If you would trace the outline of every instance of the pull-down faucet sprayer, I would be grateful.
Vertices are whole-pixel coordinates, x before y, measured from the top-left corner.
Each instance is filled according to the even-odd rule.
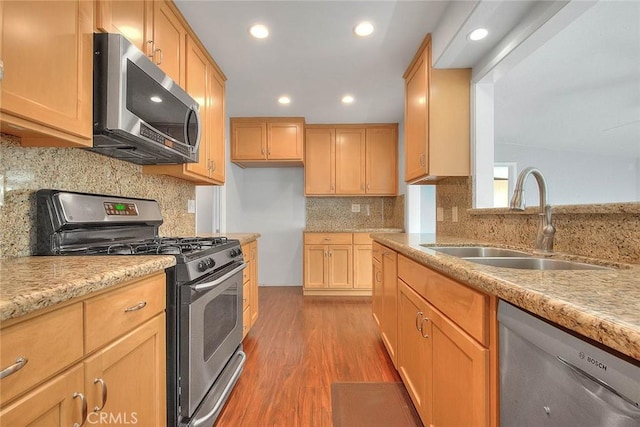
[[[519,174],[510,204],[510,209],[515,210],[523,211],[525,208],[524,185],[529,175],[533,175],[537,182],[539,189],[540,216],[541,220],[536,239],[536,251],[544,253],[553,253],[553,239],[556,230],[552,223],[552,208],[547,201],[547,191],[545,179],[540,170],[532,167],[528,167]]]

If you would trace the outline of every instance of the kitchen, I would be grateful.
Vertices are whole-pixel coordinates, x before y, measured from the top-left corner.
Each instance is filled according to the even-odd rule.
[[[353,218],[363,219],[367,206],[381,222],[370,228],[402,228],[411,233],[434,233],[532,249],[537,225],[534,215],[512,215],[499,212],[468,210],[473,207],[488,207],[494,205],[473,203],[472,188],[477,183],[461,178],[447,180],[435,186],[405,186],[403,154],[404,127],[401,122],[398,128],[398,195],[387,208],[375,209],[381,198],[305,198],[303,168],[241,169],[230,162],[230,137],[226,136],[226,182],[217,195],[226,205],[220,211],[220,226],[224,233],[260,232],[258,278],[261,285],[302,285],[303,247],[302,232],[307,225],[305,216],[316,204],[330,212],[331,199]],[[35,190],[43,188],[60,188],[65,190],[155,199],[161,205],[164,222],[159,232],[165,236],[190,236],[196,232],[196,218],[186,208],[200,190],[189,181],[173,178],[166,174],[145,174],[138,166],[77,149],[63,148],[23,148],[35,138],[3,136],[2,149],[3,173],[2,258],[23,257],[30,254],[35,231],[28,226],[34,222],[31,197]],[[556,251],[636,265],[639,259],[637,203],[626,203],[619,206],[581,207],[573,210],[561,207],[556,210]],[[433,56],[455,64],[456,50],[442,53],[446,44],[455,47],[467,34],[466,28],[452,33],[450,28],[459,28],[471,12],[456,2],[446,10],[443,3],[420,35],[415,37],[397,65],[398,88],[393,95],[403,105],[402,76],[426,32],[433,32]],[[227,79],[227,115],[223,126],[229,131],[228,117],[245,116],[306,116],[306,123],[338,123],[335,119],[313,116],[305,110],[298,113],[292,107],[302,101],[294,98],[285,115],[258,107],[260,99],[252,99],[256,109],[233,110],[232,92],[248,81],[234,82],[235,74],[220,62]],[[537,15],[523,5],[523,9],[512,13],[531,28],[533,16],[544,17],[551,11],[537,11]],[[401,118],[373,115],[355,117],[354,122],[400,122]],[[178,7],[196,31],[206,31],[197,26],[196,16],[188,14],[188,4],[178,3]],[[384,222],[384,212],[392,212],[385,218],[401,216],[400,225]],[[488,13],[492,2],[480,2],[476,13]],[[10,128],[3,122],[5,136],[20,133],[20,129]],[[477,173],[486,172],[486,164],[477,163],[474,169]],[[352,204],[361,204],[361,213],[351,213]],[[434,205],[441,209],[442,221],[437,221],[438,212]],[[557,188],[550,183],[550,198]],[[210,53],[219,61],[216,50],[211,48]],[[31,40],[25,39],[21,48],[28,46]],[[544,173],[548,172],[541,163],[536,163]],[[551,204],[565,204],[551,198]],[[352,228],[366,228],[360,222]],[[538,192],[533,187],[528,193],[534,195]],[[243,36],[247,28],[237,29]],[[454,220],[454,207],[459,221]],[[529,205],[537,205],[535,197]],[[438,21],[450,24],[437,26]],[[606,203],[597,199],[591,203]],[[59,72],[70,72],[61,67]],[[423,214],[418,207],[425,206]]]

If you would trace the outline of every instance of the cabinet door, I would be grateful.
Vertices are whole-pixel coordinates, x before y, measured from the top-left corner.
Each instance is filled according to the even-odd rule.
[[[154,23],[153,52],[152,57],[154,62],[168,75],[183,88],[185,83],[184,67],[185,61],[184,56],[186,31],[179,19],[169,5],[168,1],[162,0],[154,0]]]
[[[319,289],[328,287],[329,280],[328,275],[328,249],[327,245],[304,245],[304,287],[308,289]]]
[[[430,61],[428,45],[405,80],[405,181],[410,182],[427,174],[428,156],[428,107],[429,100],[428,91],[428,76]]]
[[[372,249],[371,245],[353,245],[354,257],[354,288],[363,289],[372,289]]]
[[[306,129],[305,152],[305,195],[311,195],[335,194],[335,130],[327,128]]]
[[[212,130],[210,126],[210,118],[207,101],[208,99],[207,82],[208,78],[208,58],[191,37],[187,37],[186,52],[186,77],[185,90],[198,103],[199,108],[202,131],[199,149],[199,157],[197,163],[189,163],[185,165],[187,171],[205,177],[209,177],[209,167],[210,163],[209,152],[211,141],[210,133]]]
[[[329,273],[329,287],[343,289],[353,287],[353,272],[352,245],[329,245],[328,253]]]
[[[165,317],[164,312],[98,352],[84,362],[85,372],[85,387],[90,413],[89,418],[99,419],[101,414],[106,414],[110,417],[118,417],[118,424],[135,424],[153,426],[166,426],[166,409],[165,404],[166,388]]]
[[[93,3],[88,0],[36,2],[26,1],[3,1],[0,6],[0,14],[2,38],[0,45],[0,57],[4,64],[4,76],[1,81],[0,107],[3,132],[22,137],[22,145],[92,146],[93,23]]]
[[[303,126],[299,123],[276,123],[267,123],[267,158],[270,160],[302,160],[303,156]]]
[[[433,424],[439,426],[489,426],[489,385],[488,380],[489,358],[489,351],[483,347],[435,309],[431,309],[428,316],[431,320],[432,364]]]
[[[365,128],[340,128],[336,130],[336,194],[365,194]]]
[[[123,35],[135,46],[146,54],[150,56],[150,47],[147,43],[151,35],[153,4],[153,0],[95,0],[96,14],[96,29],[103,32],[112,33],[118,33]]]
[[[428,313],[426,301],[405,283],[398,278],[398,341],[397,364],[398,370],[420,416],[425,425],[431,425],[431,392],[429,380],[431,376],[431,343],[428,339],[431,335],[431,325],[427,317]]]
[[[374,258],[373,257],[372,266],[373,281],[372,298],[372,313],[375,321],[380,329],[382,321],[383,290],[382,287],[382,265],[380,261]]]
[[[265,122],[234,122],[233,119],[231,123],[232,137],[232,160],[262,160],[266,159],[266,141],[267,137],[266,132],[267,127]]]
[[[380,195],[393,195],[397,194],[397,135],[395,127],[385,127],[383,128],[370,128],[366,130],[366,193]]]
[[[383,310],[382,337],[395,367],[397,358],[396,350],[397,348],[397,253],[387,248],[383,248],[382,261],[383,283]]]
[[[225,155],[225,81],[223,77],[212,64],[209,64],[209,71],[207,104],[208,122],[209,149],[210,169],[209,177],[217,183],[222,184],[225,182],[225,172],[226,168]]]
[[[74,393],[82,393],[84,386],[82,365],[76,365],[75,367],[61,374],[30,392],[10,405],[4,405],[0,411],[0,426],[22,426],[26,425],[48,427],[79,425],[82,423],[82,397]]]

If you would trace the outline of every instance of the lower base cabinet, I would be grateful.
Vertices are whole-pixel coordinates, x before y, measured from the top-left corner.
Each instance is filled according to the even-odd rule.
[[[395,353],[397,369],[416,408],[423,423],[428,426],[456,427],[460,426],[495,427],[499,425],[497,417],[497,323],[491,318],[495,316],[496,299],[444,276],[403,256],[398,254],[397,271],[397,347]],[[390,318],[382,308],[381,334],[384,338],[385,328],[389,329]],[[377,242],[374,242],[373,276],[381,268],[375,258]],[[385,301],[376,302],[376,293],[374,288],[373,310],[375,319],[379,303],[384,307]]]
[[[2,400],[0,404],[0,426],[31,425],[35,426],[106,425],[137,425],[166,426],[166,356],[164,299],[165,277],[163,273],[135,281],[129,285],[49,311],[21,322],[12,322],[0,331],[3,345],[0,349],[0,359],[3,368],[11,365],[19,356],[29,360],[22,368],[2,379]],[[60,352],[51,350],[51,345],[44,340],[31,338],[48,324],[67,323],[75,326],[62,331],[53,328],[49,335],[56,334],[54,341],[64,340],[67,344],[80,340],[80,350],[73,352],[72,358],[60,358]],[[96,328],[117,337],[94,351],[85,344]],[[90,306],[104,302],[114,308],[112,313],[92,313]],[[84,319],[96,319],[89,323]],[[149,290],[154,296],[142,291]]]
[[[242,245],[242,249],[247,266],[243,271],[243,338],[246,336],[251,328],[255,323],[258,317],[258,274],[258,262],[257,241],[253,241]]]

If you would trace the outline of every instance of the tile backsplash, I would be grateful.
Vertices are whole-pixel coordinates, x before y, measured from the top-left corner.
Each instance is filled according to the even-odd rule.
[[[389,197],[306,197],[306,230],[328,230],[391,228],[404,229],[404,195]],[[352,212],[352,205],[359,205],[360,212]]]
[[[640,263],[640,203],[602,204],[600,205],[557,206],[553,208],[556,231],[553,251],[621,262]],[[540,220],[537,207],[529,208],[523,213],[511,212],[506,209],[472,209],[472,187],[470,178],[450,178],[439,183],[436,192],[436,205],[444,210],[444,220],[436,223],[437,234],[458,237],[464,237],[509,245],[529,249],[534,249],[535,238]],[[458,222],[452,222],[452,207],[458,207]]]
[[[141,166],[76,148],[33,148],[20,146],[18,138],[0,133],[0,258],[27,256],[32,254],[35,228],[35,191],[44,188],[49,188],[90,193],[119,195],[123,196],[154,199],[159,202],[164,220],[159,232],[163,236],[178,235],[193,235],[195,231],[195,215],[187,213],[187,199],[195,199],[195,185],[185,181],[166,176],[143,175]]]

